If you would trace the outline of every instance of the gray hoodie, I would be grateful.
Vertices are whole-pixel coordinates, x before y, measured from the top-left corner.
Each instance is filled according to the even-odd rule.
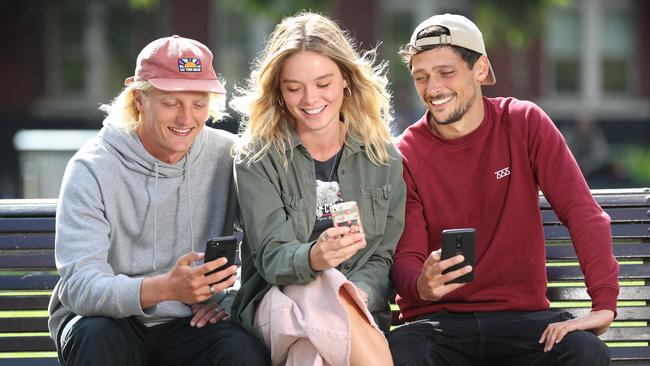
[[[55,338],[62,319],[70,312],[83,316],[102,316],[116,318],[135,316],[149,326],[176,318],[191,316],[190,306],[176,301],[167,301],[143,310],[140,305],[140,288],[143,278],[167,272],[174,266],[177,259],[192,250],[203,252],[207,238],[231,233],[236,206],[232,176],[232,161],[230,150],[235,135],[205,126],[197,136],[188,154],[178,162],[170,165],[159,161],[146,151],[135,132],[127,132],[117,127],[107,119],[98,135],[79,150],[67,165],[58,202],[56,217],[55,255],[57,268],[61,277],[53,292],[49,307],[49,325],[51,336]]]

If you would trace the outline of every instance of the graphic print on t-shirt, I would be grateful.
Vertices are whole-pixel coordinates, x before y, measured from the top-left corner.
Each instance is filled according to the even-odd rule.
[[[333,204],[342,201],[338,178],[336,171],[338,162],[338,154],[328,160],[323,162],[315,160],[316,205],[315,209],[316,217],[313,231],[309,241],[314,240],[325,230],[332,227],[331,210]]]

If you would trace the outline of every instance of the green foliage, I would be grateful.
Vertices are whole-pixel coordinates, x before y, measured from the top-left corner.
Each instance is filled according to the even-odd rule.
[[[627,148],[622,154],[622,161],[628,173],[637,185],[646,186],[650,185],[650,148],[645,146],[635,145]]]
[[[526,40],[537,39],[544,33],[544,22],[546,11],[551,5],[566,6],[569,0],[529,0],[525,1],[513,0],[477,0],[475,9],[476,13],[477,25],[482,31],[485,42],[488,49],[492,46],[496,45],[500,40],[505,40],[511,47],[518,48],[527,48]]]

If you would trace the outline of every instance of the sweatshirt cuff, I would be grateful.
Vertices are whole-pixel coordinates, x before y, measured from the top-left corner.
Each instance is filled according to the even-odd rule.
[[[312,243],[307,244],[300,244],[295,252],[293,259],[293,263],[297,276],[299,280],[305,282],[313,280],[317,277],[317,273],[311,268],[309,260],[309,255]]]
[[[150,307],[145,310],[142,309],[140,296],[142,283],[145,278],[131,278],[127,276],[120,275],[118,276],[126,278],[124,285],[124,290],[120,295],[121,299],[118,299],[118,306],[125,316],[138,316],[147,317],[155,313],[156,305]],[[135,302],[131,301],[135,298]]]
[[[592,299],[592,311],[605,310],[610,310],[614,312],[615,316],[617,315],[617,298],[619,293],[618,289],[607,287],[603,287],[596,290],[590,292],[590,296]]]
[[[407,300],[417,306],[422,305],[427,305],[431,303],[431,301],[426,301],[421,299],[417,287],[417,280],[421,273],[418,273],[413,275],[409,281],[408,285],[409,293],[409,297]]]

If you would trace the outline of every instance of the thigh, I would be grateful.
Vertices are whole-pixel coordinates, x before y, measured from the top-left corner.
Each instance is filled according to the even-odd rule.
[[[538,312],[507,312],[502,314],[488,315],[485,319],[486,358],[503,365],[594,365],[609,364],[609,353],[606,345],[591,332],[583,331],[575,331],[570,333],[549,352],[543,352],[544,345],[539,343],[541,335],[550,323],[561,322],[572,318],[571,314],[552,311],[540,311]]]
[[[151,336],[159,339],[151,344],[156,344],[156,349],[151,351],[155,356],[149,364],[153,365],[268,365],[271,360],[267,349],[258,338],[245,330],[237,323],[230,321],[222,321],[199,328],[190,326],[190,318],[180,318],[155,327],[151,331]]]
[[[556,365],[583,365],[604,366],[610,364],[611,358],[608,346],[593,333],[588,331],[574,331],[567,334],[561,342],[553,347],[552,352],[557,360]]]
[[[393,359],[395,365],[473,365],[477,364],[478,343],[477,332],[477,324],[472,316],[461,316],[420,320],[402,325],[389,333],[388,340]]]
[[[82,317],[73,325],[65,338],[60,340],[60,352],[61,360],[65,366],[78,365],[144,365],[146,361],[145,339],[146,330],[143,324],[132,318],[115,319],[106,317]]]

